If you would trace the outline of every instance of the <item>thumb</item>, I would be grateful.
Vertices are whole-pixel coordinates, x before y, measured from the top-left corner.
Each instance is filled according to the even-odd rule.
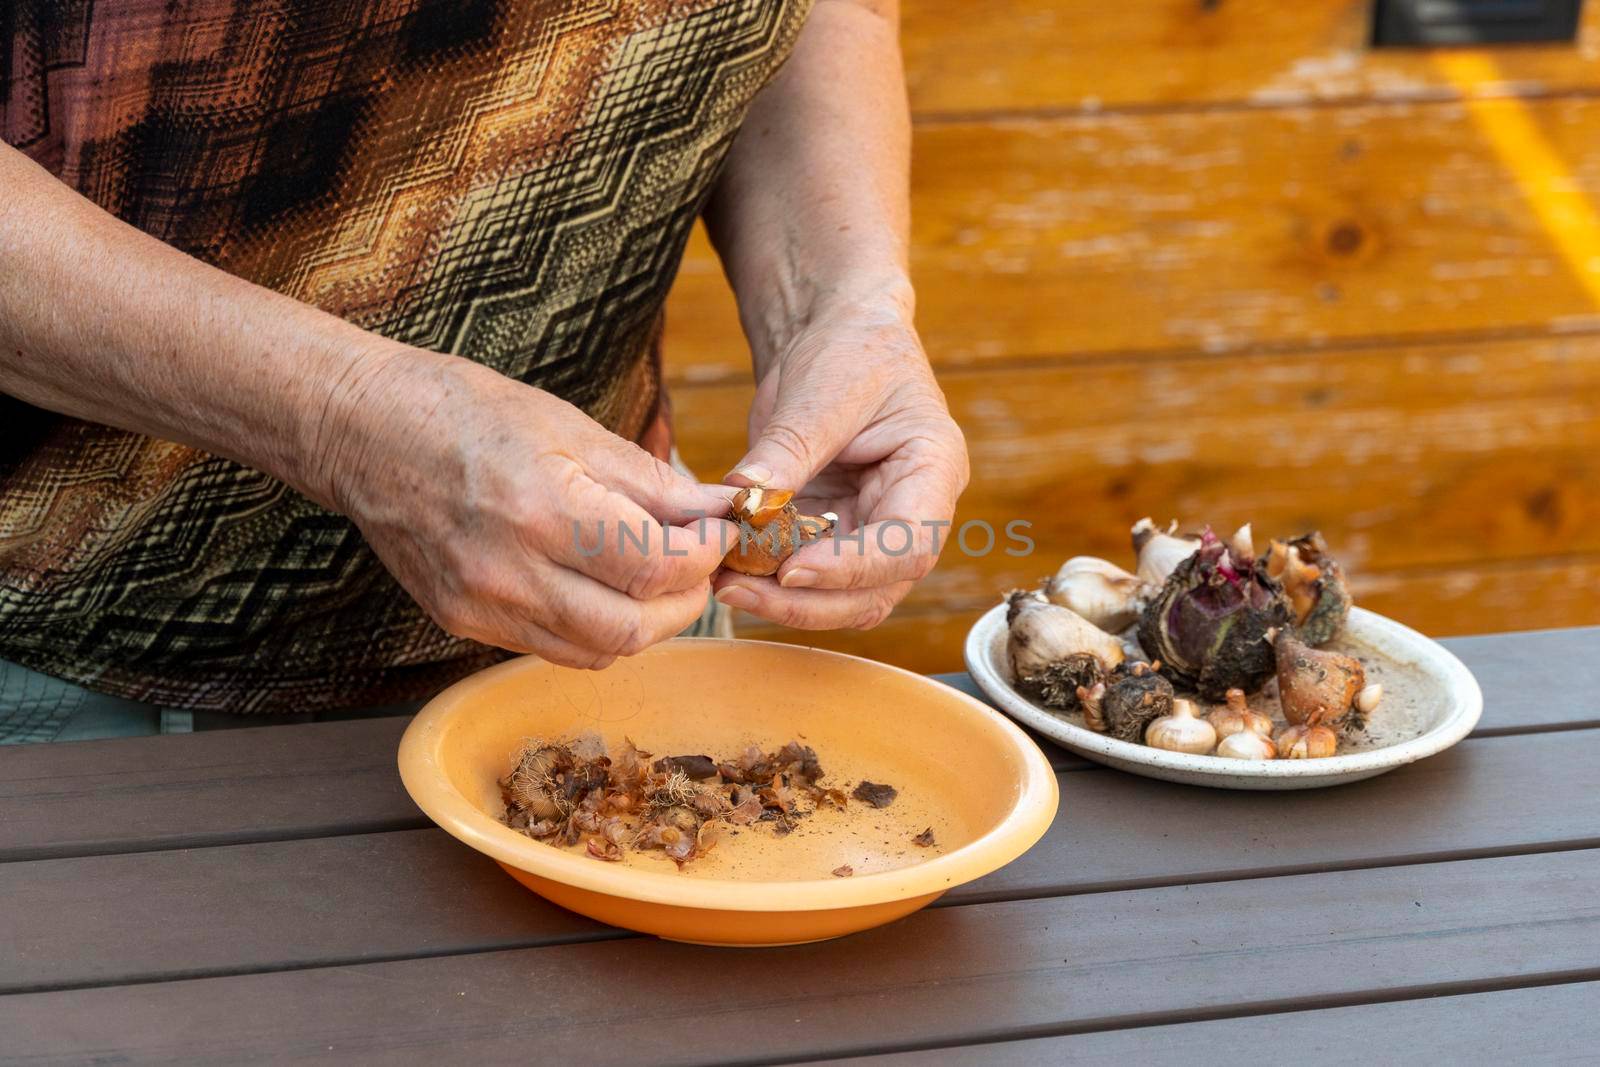
[[[683,525],[702,518],[723,518],[729,513],[732,490],[726,486],[704,484],[631,443],[618,440],[601,479],[609,488],[626,496],[654,519],[669,525]]]

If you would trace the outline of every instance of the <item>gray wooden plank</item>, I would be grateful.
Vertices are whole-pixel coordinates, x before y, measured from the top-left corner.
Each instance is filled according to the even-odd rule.
[[[426,826],[426,822],[402,791],[392,760],[406,719],[396,718],[226,731],[160,738],[0,747],[0,861],[235,843]],[[1447,640],[1475,670],[1486,693],[1486,710],[1479,732],[1487,735],[1600,724],[1600,628]],[[1058,770],[1086,769],[1090,764],[1046,742],[1045,750]],[[938,677],[975,693],[965,674]]]
[[[1104,770],[1060,775],[1061,807],[1047,836],[1018,860],[965,890],[981,899],[1232,878],[1412,862],[1544,848],[1600,846],[1600,729],[1467,740],[1436,756],[1365,781],[1319,790],[1267,793],[1202,789]]]
[[[1148,1064],[1296,1065],[1300,1067],[1412,1062],[1421,1054],[1434,1063],[1488,1063],[1593,1064],[1600,1045],[1600,982],[1578,982],[1488,992],[1059,1036],[941,1049],[926,1049],[822,1061],[837,1067],[1031,1067],[1044,1063],[1109,1062]]]
[[[1024,726],[1024,731],[1037,743],[1055,771],[1090,769],[1099,765],[1065,749],[1031,728]],[[990,705],[995,706],[968,673],[961,672],[931,675],[937,680]]]
[[[98,984],[284,968],[627,936],[557,907],[521,887],[490,861],[434,829],[194,849],[26,862],[0,868],[0,994],[38,987]]]
[[[545,904],[437,829],[181,851],[41,861],[1,865],[0,991],[311,965],[426,952],[468,951],[615,935]],[[1437,758],[1379,779],[1336,789],[1272,795],[1204,791],[1103,770],[1061,775],[1062,808],[1043,840],[1017,862],[944,898],[957,904],[1600,845],[1600,731],[1470,740]],[[129,921],[129,900],[139,900],[138,921]]]
[[[495,1062],[579,1058],[586,1063],[772,1062],[1185,1021],[1227,1013],[1258,1013],[1600,978],[1600,850],[1581,851],[933,909],[851,939],[779,950],[736,952],[639,939],[0,997],[0,1026],[10,1058],[170,1060],[336,1060],[340,1062]]]
[[[1473,672],[1484,694],[1485,711],[1475,733],[1485,736],[1542,729],[1560,729],[1600,725],[1600,626],[1453,638],[1441,642]]]
[[[429,826],[402,788],[395,765],[395,751],[408,718],[374,719],[221,731],[159,737],[0,747],[0,861],[204,845]]]

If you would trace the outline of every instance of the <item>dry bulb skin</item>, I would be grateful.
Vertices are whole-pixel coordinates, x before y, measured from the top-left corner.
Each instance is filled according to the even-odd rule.
[[[1296,725],[1287,728],[1278,735],[1276,743],[1281,758],[1290,759],[1323,758],[1335,755],[1337,748],[1337,736],[1331,728],[1319,725]]]
[[[1079,686],[1076,691],[1087,728],[1096,732],[1106,732],[1103,703],[1107,688],[1104,682],[1097,682],[1091,687]]]
[[[1027,593],[1017,592],[1008,597],[1009,648],[1013,667],[1019,676],[1035,674],[1070,656],[1086,653],[1093,656],[1109,669],[1121,663],[1124,657],[1121,643],[1074,612]]]
[[[1264,737],[1270,737],[1274,726],[1271,718],[1250,708],[1246,697],[1242,689],[1234,688],[1226,692],[1226,706],[1212,711],[1204,718],[1213,726],[1219,737],[1224,739],[1241,732],[1251,732]]]
[[[1234,558],[1242,560],[1255,558],[1252,527],[1250,523],[1246,523],[1238,528],[1229,542],[1229,551]]]
[[[1145,517],[1137,522],[1130,530],[1133,548],[1137,556],[1137,577],[1146,584],[1158,587],[1162,585],[1182,561],[1193,555],[1200,545],[1199,539],[1175,536],[1176,522],[1171,523],[1165,532],[1158,530],[1151,518]]]
[[[792,503],[794,492],[757,485],[740,490],[733,498],[731,517],[739,526],[738,542],[726,553],[722,565],[728,569],[752,576],[769,576],[775,574],[785,560],[800,547],[820,539],[832,531],[838,518],[829,512],[821,516],[802,516]]]
[[[1020,690],[1051,708],[1074,711],[1079,705],[1078,688],[1090,689],[1107,679],[1108,673],[1124,661],[1122,643],[1069,609],[1051,603],[1034,594],[1020,591],[1008,596],[1008,655],[1016,684]]]
[[[1352,603],[1341,566],[1328,552],[1328,547],[1319,532],[1313,532],[1287,542],[1272,541],[1263,562],[1267,574],[1282,584],[1293,613],[1294,625],[1301,639],[1314,646],[1324,645],[1342,630],[1348,617]]]
[[[1292,725],[1338,725],[1349,714],[1366,685],[1364,667],[1353,657],[1330,651],[1314,649],[1286,629],[1277,634],[1273,644],[1281,705],[1285,719]],[[1368,702],[1376,707],[1376,700],[1369,698]]]
[[[1098,628],[1115,634],[1136,623],[1154,589],[1138,577],[1104,559],[1082,556],[1069,559],[1052,578],[1045,580],[1042,590],[1048,600],[1075,612]]]
[[[1148,745],[1165,750],[1193,754],[1209,754],[1217,745],[1216,729],[1197,715],[1193,703],[1184,699],[1174,701],[1172,713],[1151,722],[1146,731],[1145,740]]]
[[[1132,743],[1140,742],[1150,721],[1170,713],[1174,697],[1171,684],[1157,673],[1159,665],[1136,662],[1121,666],[1113,672],[1109,683],[1098,683],[1088,688],[1080,686],[1077,691],[1087,728]]]
[[[1275,743],[1269,737],[1252,730],[1242,730],[1223,738],[1216,748],[1215,755],[1222,757],[1253,760],[1274,760],[1278,754]]]

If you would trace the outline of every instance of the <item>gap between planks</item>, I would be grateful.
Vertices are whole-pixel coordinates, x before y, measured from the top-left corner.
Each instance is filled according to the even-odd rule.
[[[423,814],[417,816],[375,821],[370,824],[313,826],[257,831],[222,831],[210,834],[197,834],[173,840],[90,842],[57,848],[41,847],[25,849],[0,850],[0,864],[184,851],[195,849],[218,848],[403,832],[432,829],[436,825]]]
[[[1354,93],[1342,96],[1186,101],[1126,103],[1089,107],[1060,104],[1003,108],[913,110],[911,123],[916,127],[939,127],[992,124],[1025,125],[1034,121],[1095,120],[1172,115],[1202,115],[1289,111],[1320,111],[1380,107],[1436,107],[1461,106],[1477,100],[1521,100],[1554,103],[1600,99],[1600,88],[1549,88],[1525,83],[1495,82],[1466,93],[1441,86],[1401,93]]]
[[[1312,345],[1303,340],[1266,339],[1210,350],[1189,345],[1161,347],[1138,347],[987,356],[977,360],[935,365],[934,370],[941,379],[1021,370],[1138,367],[1154,363],[1201,364],[1225,357],[1241,359],[1299,356],[1309,359],[1349,352],[1365,352],[1396,348],[1445,348],[1466,345],[1548,340],[1579,340],[1600,338],[1600,326],[1576,325],[1559,328],[1544,324],[1485,329],[1385,334],[1378,333],[1336,337]],[[687,374],[676,371],[674,362],[669,359],[664,381],[671,392],[681,392],[752,384],[751,373],[711,369],[715,372]]]
[[[1563,841],[1538,845],[1467,849],[1415,857],[1266,867],[1248,872],[1147,878],[1091,883],[1059,889],[1044,888],[934,901],[930,910],[1060,899],[1106,893],[1138,893],[1144,889],[1170,889],[1179,886],[1202,886],[1267,878],[1293,878],[1458,862],[1563,853],[1585,853],[1600,848],[1600,837],[1574,843]],[[514,938],[483,945],[459,945],[450,949],[374,953],[352,957],[329,957],[324,960],[298,960],[285,963],[255,963],[249,966],[179,969],[149,976],[114,977],[78,982],[43,982],[0,990],[0,1000],[44,993],[67,993],[90,989],[116,989],[125,985],[159,985],[220,977],[241,977],[247,974],[278,974],[362,965],[485,955],[489,952],[525,952],[610,941],[643,941],[647,936],[627,929],[608,928],[576,933]],[[1025,1032],[1013,1039],[1043,1036]],[[1438,993],[1418,993],[1419,997],[1431,997]],[[1297,1011],[1292,1005],[1279,1011]],[[1147,1021],[1132,1025],[1156,1025]],[[853,1057],[871,1053],[847,1053]]]

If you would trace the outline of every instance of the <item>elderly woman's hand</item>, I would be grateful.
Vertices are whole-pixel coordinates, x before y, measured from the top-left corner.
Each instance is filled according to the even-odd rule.
[[[597,668],[680,632],[702,614],[731,526],[705,515],[726,515],[731,488],[700,485],[608,431],[563,400],[460,358],[406,349],[376,358],[337,392],[320,436],[323,496],[356,523],[387,568],[440,626],[451,633],[572,666]]]
[[[772,579],[725,572],[716,579],[718,600],[782,624],[811,629],[875,626],[935,563],[969,473],[964,437],[950,415],[905,308],[896,300],[886,298],[853,303],[819,314],[797,335],[761,377],[750,417],[751,449],[728,480],[745,484],[763,482],[780,488],[801,487],[796,502],[802,513],[836,512],[840,519],[839,534],[796,551]]]

